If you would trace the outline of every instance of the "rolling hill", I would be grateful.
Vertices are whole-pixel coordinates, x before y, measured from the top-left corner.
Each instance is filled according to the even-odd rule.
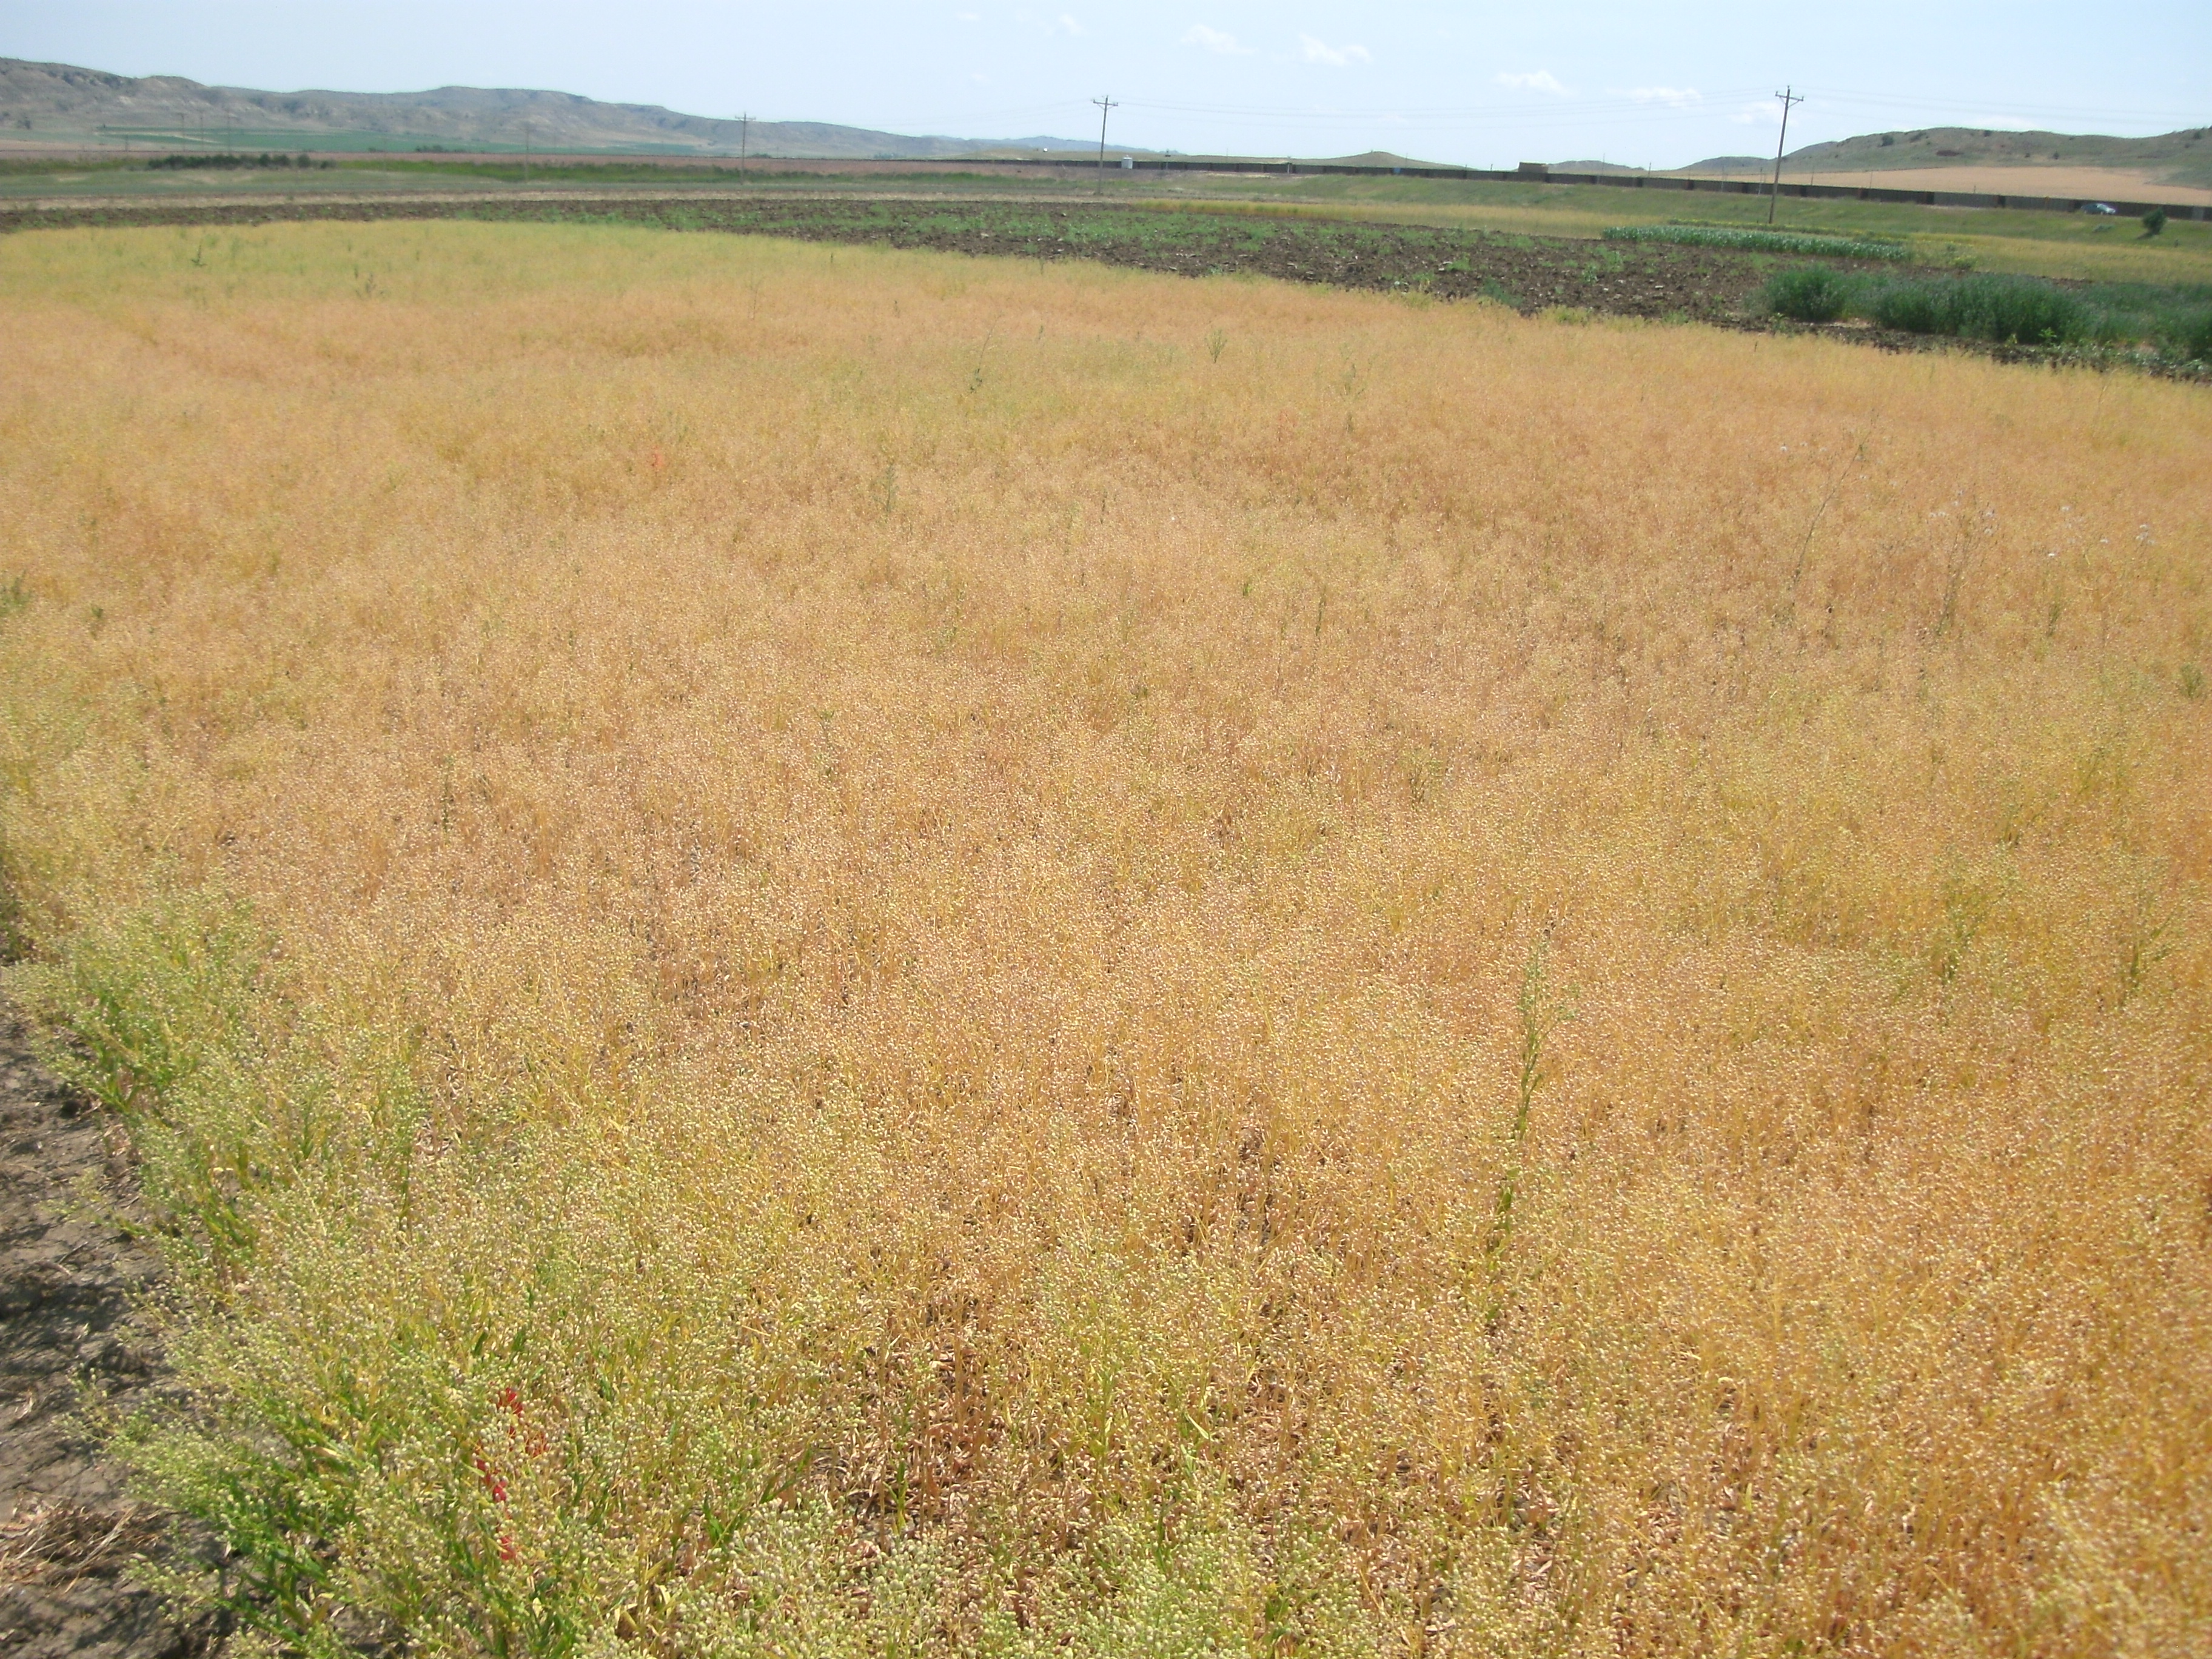
[[[2172,185],[2212,186],[2212,127],[2192,128],[2144,138],[1948,127],[1940,127],[1870,134],[1803,147],[1784,157],[1785,176],[1795,177],[1830,172],[1867,173],[2022,167],[2112,170]],[[1742,173],[1771,166],[1771,157],[1718,155],[1680,170],[1687,173]]]
[[[655,106],[610,103],[556,92],[449,87],[418,93],[368,94],[316,90],[282,93],[213,86],[176,76],[129,77],[75,66],[0,58],[0,141],[9,148],[132,144],[208,149],[308,149],[322,150],[522,149],[678,154],[736,153],[741,142],[740,121],[684,114]],[[1086,141],[1043,136],[995,140],[897,134],[815,122],[754,120],[744,138],[755,155],[854,159],[1087,149]]]
[[[1041,136],[994,139],[909,135],[817,122],[726,119],[541,90],[447,87],[418,93],[276,92],[208,85],[179,76],[131,77],[70,65],[0,58],[0,150],[114,147],[219,150],[309,149],[322,151],[538,150],[670,155],[736,154],[742,142],[756,156],[855,160],[1032,155],[1090,151],[1095,140]],[[2084,169],[2112,173],[2114,190],[2129,182],[2212,187],[2212,128],[2186,129],[2148,139],[1941,127],[1870,134],[1803,147],[1784,158],[1788,177],[1943,172],[1945,188],[1983,188],[1960,181],[1993,167],[2057,169],[2069,175],[2054,194],[2107,186],[2082,180]],[[1717,155],[1679,171],[1745,175],[1771,166],[1771,158]],[[1373,165],[1423,165],[1379,153],[1346,159]],[[1569,171],[1632,172],[1601,162],[1559,163]],[[1152,154],[1116,145],[1115,153]]]

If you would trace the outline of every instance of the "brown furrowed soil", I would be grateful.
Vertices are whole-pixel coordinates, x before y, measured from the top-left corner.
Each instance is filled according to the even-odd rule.
[[[1181,275],[1250,275],[1357,289],[1421,292],[1440,298],[1485,297],[1525,311],[1558,306],[1634,316],[1719,319],[1740,311],[1771,264],[1709,249],[1666,245],[1622,249],[1576,239],[1498,235],[1477,231],[1073,206],[978,210],[933,204],[811,202],[749,204],[716,214],[678,208],[674,222],[809,240],[867,242],[942,252],[1054,259],[1072,258]]]
[[[167,1373],[135,1298],[158,1268],[156,1255],[112,1223],[83,1213],[94,1201],[121,1191],[129,1180],[113,1123],[35,1065],[12,1021],[0,1026],[0,1651],[15,1659],[68,1655],[118,1659],[165,1659],[202,1650],[208,1633],[167,1618],[159,1596],[126,1577],[134,1561],[165,1552],[169,1534],[160,1516],[131,1501],[82,1411],[88,1396],[123,1411],[149,1401]]]

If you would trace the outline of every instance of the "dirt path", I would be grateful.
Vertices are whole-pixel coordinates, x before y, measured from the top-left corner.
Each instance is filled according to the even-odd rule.
[[[155,1255],[113,1224],[88,1215],[99,1198],[127,1206],[131,1175],[112,1123],[35,1065],[13,1018],[0,1011],[0,1658],[167,1659],[205,1651],[209,1632],[180,1627],[165,1617],[158,1598],[125,1580],[129,1563],[166,1545],[160,1518],[131,1502],[78,1415],[88,1382],[124,1409],[150,1398],[166,1379],[159,1348],[132,1298],[159,1269]]]

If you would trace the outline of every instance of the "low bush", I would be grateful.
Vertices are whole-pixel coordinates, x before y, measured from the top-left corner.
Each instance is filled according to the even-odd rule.
[[[1804,322],[1826,323],[1842,317],[1850,296],[1852,284],[1846,275],[1825,267],[1800,267],[1777,271],[1762,289],[1761,299],[1766,309],[1778,315]]]
[[[2157,343],[2165,354],[2181,360],[2212,363],[2212,306],[2188,310],[2173,311],[2161,318],[2157,331]]]
[[[305,152],[295,155],[283,152],[266,151],[246,153],[185,153],[167,155],[150,160],[144,165],[152,170],[174,170],[313,167],[319,165]]]
[[[2065,290],[2033,280],[1993,276],[1969,277],[1954,284],[1954,307],[1958,321],[1954,332],[1995,342],[2025,343],[2066,343],[2094,338],[2100,332],[2095,313]]]
[[[1917,333],[1955,333],[1944,283],[1898,283],[1885,286],[1873,296],[1868,310],[1872,319],[1883,327]]]
[[[2002,343],[2051,344],[2075,343],[2100,339],[2112,331],[2101,313],[2065,289],[2031,278],[1984,274],[1959,279],[1891,283],[1876,291],[1867,302],[1867,313],[1881,326],[1914,332],[1962,336]]]

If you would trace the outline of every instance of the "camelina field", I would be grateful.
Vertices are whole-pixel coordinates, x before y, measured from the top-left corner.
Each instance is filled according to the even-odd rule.
[[[172,1587],[232,1607],[237,1652],[587,1655],[2181,1656],[2212,1634],[2212,398],[2151,379],[1238,281],[635,229],[447,223],[26,232],[0,242],[0,708],[9,988],[68,1073],[127,1123],[169,1267],[161,1310],[185,1397],[115,1431],[148,1492],[229,1548],[222,1571]]]

